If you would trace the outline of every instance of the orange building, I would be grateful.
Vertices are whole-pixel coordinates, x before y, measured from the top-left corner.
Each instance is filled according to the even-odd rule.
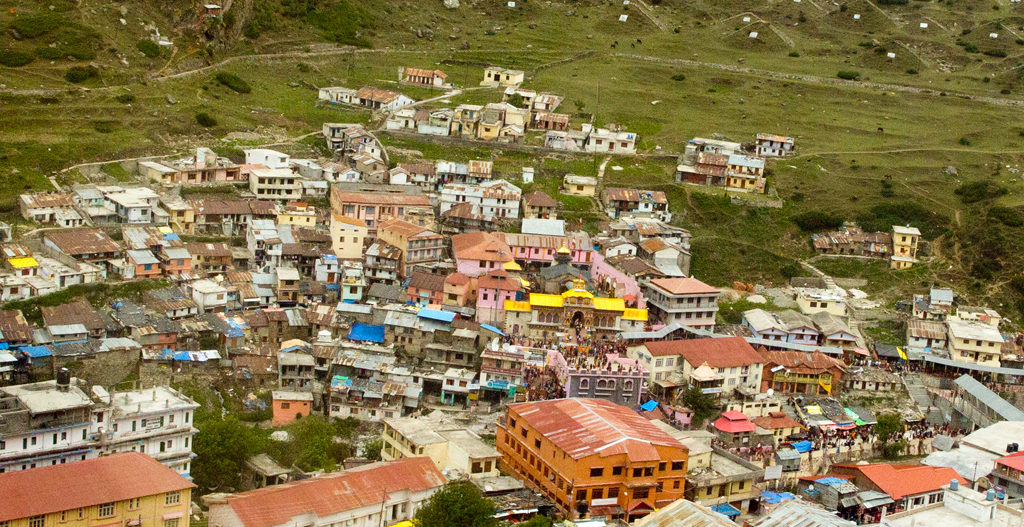
[[[514,473],[555,502],[561,510],[572,517],[606,516],[634,520],[683,497],[687,470],[688,449],[634,411],[606,400],[571,398],[508,405],[507,416],[497,429],[497,447],[502,456],[501,467]]]
[[[310,415],[313,398],[312,393],[282,390],[274,390],[272,393],[272,426],[277,427],[288,425],[295,421],[296,419]]]

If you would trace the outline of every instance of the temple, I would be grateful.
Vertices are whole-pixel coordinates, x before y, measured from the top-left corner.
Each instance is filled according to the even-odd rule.
[[[504,304],[505,316],[505,332],[533,339],[565,338],[574,340],[578,337],[588,337],[598,340],[609,340],[620,332],[643,330],[648,319],[647,309],[627,308],[624,299],[597,297],[588,291],[583,279],[574,279],[572,288],[558,295],[554,294],[530,293],[526,300],[506,300]]]

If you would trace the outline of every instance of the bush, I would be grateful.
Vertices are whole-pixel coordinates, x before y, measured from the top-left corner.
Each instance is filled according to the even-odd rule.
[[[215,76],[215,80],[219,83],[238,93],[246,94],[251,92],[251,87],[242,79],[233,73],[223,72],[218,72]]]
[[[311,66],[308,64],[303,62],[299,62],[296,66],[299,71],[305,73],[309,73],[311,70]]]
[[[965,137],[961,137],[958,141],[959,144],[964,146],[968,146],[972,143]]]
[[[846,71],[842,70],[837,72],[837,77],[841,79],[848,80],[857,80],[860,76],[859,72],[855,71]]]
[[[797,58],[801,56],[800,55],[797,51],[793,51],[788,54],[789,57]]]
[[[161,53],[160,45],[150,40],[144,39],[138,41],[136,44],[136,48],[148,58],[153,58],[158,57]]]
[[[251,40],[257,39],[260,35],[260,31],[258,27],[254,24],[251,23],[246,25],[243,29],[243,36]]]
[[[913,68],[910,68],[906,70],[906,73],[912,75],[916,75],[919,73],[918,70],[917,70]]]
[[[373,16],[357,2],[350,0],[342,0],[329,6],[323,6],[307,12],[304,17],[306,22],[321,30],[322,35],[325,40],[361,47],[370,47],[370,42],[365,36],[365,32],[374,26]]]
[[[671,79],[675,81],[681,81],[685,80],[686,76],[682,73],[679,73],[672,76]]]
[[[26,65],[32,62],[34,58],[31,54],[23,52],[11,50],[0,50],[0,65],[11,67],[18,67]]]
[[[1007,207],[995,206],[988,211],[988,216],[999,221],[1005,225],[1011,227],[1017,227],[1024,226],[1024,218],[1019,210]]]
[[[785,279],[790,279],[794,277],[801,276],[804,272],[802,267],[798,264],[794,262],[790,262],[780,267],[780,273]]]
[[[987,50],[982,53],[988,56],[1000,58],[1004,58],[1007,56],[1007,52],[1004,50],[999,49],[995,50]]]
[[[66,71],[65,78],[68,82],[75,83],[80,83],[92,78],[100,76],[97,68],[93,66],[73,66]]]
[[[113,121],[102,120],[98,120],[93,122],[93,128],[98,132],[104,134],[110,133],[114,131],[117,123]]]
[[[61,25],[62,21],[60,17],[54,14],[45,12],[33,15],[24,15],[16,17],[10,24],[10,28],[15,30],[20,39],[33,38],[43,35],[57,28]]]
[[[802,230],[806,232],[813,232],[840,228],[843,224],[843,218],[835,214],[822,211],[810,211],[791,217],[791,220]]]
[[[128,93],[123,94],[119,94],[114,98],[119,102],[125,104],[131,103],[135,101],[135,95]]]
[[[48,60],[55,60],[64,58],[64,54],[61,49],[56,47],[42,46],[34,50],[34,54],[40,58]]]
[[[209,128],[217,125],[217,122],[215,118],[204,112],[200,112],[195,115],[195,119],[197,123],[204,127]]]
[[[1008,192],[1006,188],[994,183],[986,181],[974,181],[976,182],[965,183],[959,186],[954,192],[964,204],[969,204],[1005,195]]]

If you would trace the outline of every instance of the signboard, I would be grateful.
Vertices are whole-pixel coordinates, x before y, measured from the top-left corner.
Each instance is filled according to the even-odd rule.
[[[773,465],[765,468],[764,473],[764,479],[765,481],[781,479],[783,470],[783,467],[780,465]]]
[[[703,388],[701,389],[701,393],[706,394],[722,393],[722,387],[710,387],[708,388]]]
[[[592,499],[590,502],[591,507],[604,506],[612,506],[617,505],[618,500],[617,496],[612,498]]]
[[[506,390],[509,386],[509,382],[506,380],[489,380],[486,387],[501,390]]]

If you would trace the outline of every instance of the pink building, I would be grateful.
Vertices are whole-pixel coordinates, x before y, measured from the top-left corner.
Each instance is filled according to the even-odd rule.
[[[511,275],[503,269],[499,269],[479,278],[476,305],[476,321],[482,323],[503,324],[505,319],[504,305],[506,300],[517,300],[523,290],[519,278]]]
[[[177,275],[190,273],[192,269],[192,257],[188,250],[183,247],[170,247],[164,249],[158,256],[161,263],[162,270],[165,275]]]
[[[457,264],[457,271],[471,277],[479,276],[494,270],[503,269],[504,264],[513,260],[512,250],[500,233],[495,233],[476,231],[462,234],[457,234],[451,237],[452,248]]]
[[[514,259],[523,263],[524,267],[536,269],[549,266],[555,263],[555,256],[559,248],[564,246],[572,252],[572,263],[578,266],[591,267],[596,252],[588,234],[584,232],[575,232],[565,236],[510,233],[501,234],[506,242],[512,249]]]
[[[624,273],[608,263],[600,252],[594,251],[592,258],[591,276],[595,283],[601,283],[607,280],[611,281],[614,285],[615,297],[626,299],[627,297],[632,296],[636,300],[638,308],[646,308],[646,300],[638,283],[633,277]]]

